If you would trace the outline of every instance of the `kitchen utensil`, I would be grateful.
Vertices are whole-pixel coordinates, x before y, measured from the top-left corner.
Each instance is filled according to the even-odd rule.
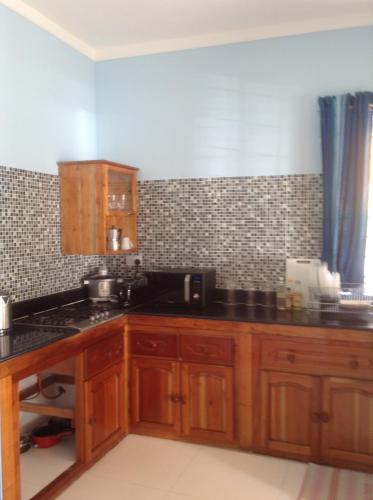
[[[267,284],[265,284],[261,286],[257,293],[257,305],[258,305],[266,307],[276,307],[276,293],[271,285]]]
[[[121,233],[121,229],[117,228],[113,226],[108,230],[107,239],[107,246],[108,250],[112,250],[116,251],[120,249]]]
[[[129,237],[122,237],[121,242],[121,249],[124,250],[129,250],[133,248],[133,244]]]
[[[65,436],[69,436],[73,434],[73,430],[70,425],[64,425],[58,422],[49,422],[48,424],[37,428],[33,432],[31,437],[32,441],[37,447],[42,448],[48,448],[58,444],[61,438]]]
[[[22,434],[20,437],[20,452],[21,454],[27,452],[31,447],[32,446],[31,439],[30,435],[26,434]]]
[[[106,267],[104,266],[99,268],[98,273],[93,274],[88,276],[83,280],[83,284],[88,286],[88,291],[89,299],[93,301],[117,301],[119,292],[119,285],[123,283],[123,279],[114,275],[110,275]]]
[[[5,292],[0,292],[0,336],[8,333],[11,327],[12,320],[11,299],[9,294]]]

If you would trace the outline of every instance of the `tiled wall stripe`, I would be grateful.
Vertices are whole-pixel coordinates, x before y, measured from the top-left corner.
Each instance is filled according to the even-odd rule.
[[[320,175],[281,176],[145,181],[139,181],[139,249],[144,255],[144,267],[149,270],[161,267],[216,267],[218,287],[224,287],[232,280],[236,286],[245,286],[248,282],[277,281],[285,275],[286,257],[316,258],[320,256],[322,209],[322,180]],[[109,267],[116,272],[122,272],[124,258],[109,258]]]
[[[218,286],[225,287],[230,280],[241,286],[251,281],[277,281],[285,272],[285,257],[318,257],[320,253],[321,234],[322,191],[321,175],[293,175],[284,176],[146,181],[139,181],[139,250],[144,256],[144,268],[151,270],[161,267],[217,267]],[[13,300],[23,300],[80,286],[82,276],[94,269],[105,261],[111,271],[124,275],[128,274],[124,257],[62,256],[60,249],[59,182],[57,176],[0,166],[0,289],[11,292]]]
[[[0,167],[0,290],[11,292],[12,299],[17,301],[57,292],[80,286],[82,276],[96,267],[100,261],[100,257],[68,256],[62,256],[60,249],[61,243],[60,235],[59,186],[59,180],[57,176],[5,167]]]

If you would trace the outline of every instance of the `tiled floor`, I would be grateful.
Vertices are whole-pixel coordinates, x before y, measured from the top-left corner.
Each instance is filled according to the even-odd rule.
[[[242,500],[296,500],[307,465],[287,460],[255,455],[251,453],[140,436],[130,435],[125,439],[59,496],[60,500]],[[72,447],[68,443],[50,450],[31,450],[22,456],[23,490],[22,500],[28,499],[57,474],[70,465],[72,458]]]
[[[292,461],[251,454],[247,452],[210,447],[134,435],[130,435],[59,496],[60,500],[221,500],[296,500],[307,465]],[[52,461],[65,464],[66,455],[61,452],[58,459]],[[37,462],[42,459],[34,457],[33,470],[38,470]],[[36,478],[27,477],[28,484],[35,482]],[[23,499],[31,498],[23,495]]]

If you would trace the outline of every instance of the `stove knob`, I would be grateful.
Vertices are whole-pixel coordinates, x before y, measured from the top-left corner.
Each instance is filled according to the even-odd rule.
[[[105,317],[105,313],[103,312],[101,312],[100,315],[100,319],[103,319]]]
[[[96,319],[95,315],[90,315],[89,317],[89,321],[92,323],[94,323]]]
[[[109,318],[110,313],[108,312],[110,311],[106,311],[103,313],[105,318]]]
[[[100,313],[96,313],[95,315],[95,319],[98,320],[100,319]]]

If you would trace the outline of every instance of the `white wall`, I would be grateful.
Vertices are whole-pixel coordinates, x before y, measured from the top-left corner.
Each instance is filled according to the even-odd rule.
[[[96,128],[95,105],[94,63],[65,44],[0,4],[0,165],[51,173],[57,173],[56,162],[60,160],[87,159],[96,158]]]
[[[363,90],[373,90],[373,27],[368,27],[311,34],[126,59],[101,62],[96,65],[96,82],[99,156],[141,167],[140,177],[146,179],[316,173],[321,171],[321,158],[319,136],[318,96]]]

